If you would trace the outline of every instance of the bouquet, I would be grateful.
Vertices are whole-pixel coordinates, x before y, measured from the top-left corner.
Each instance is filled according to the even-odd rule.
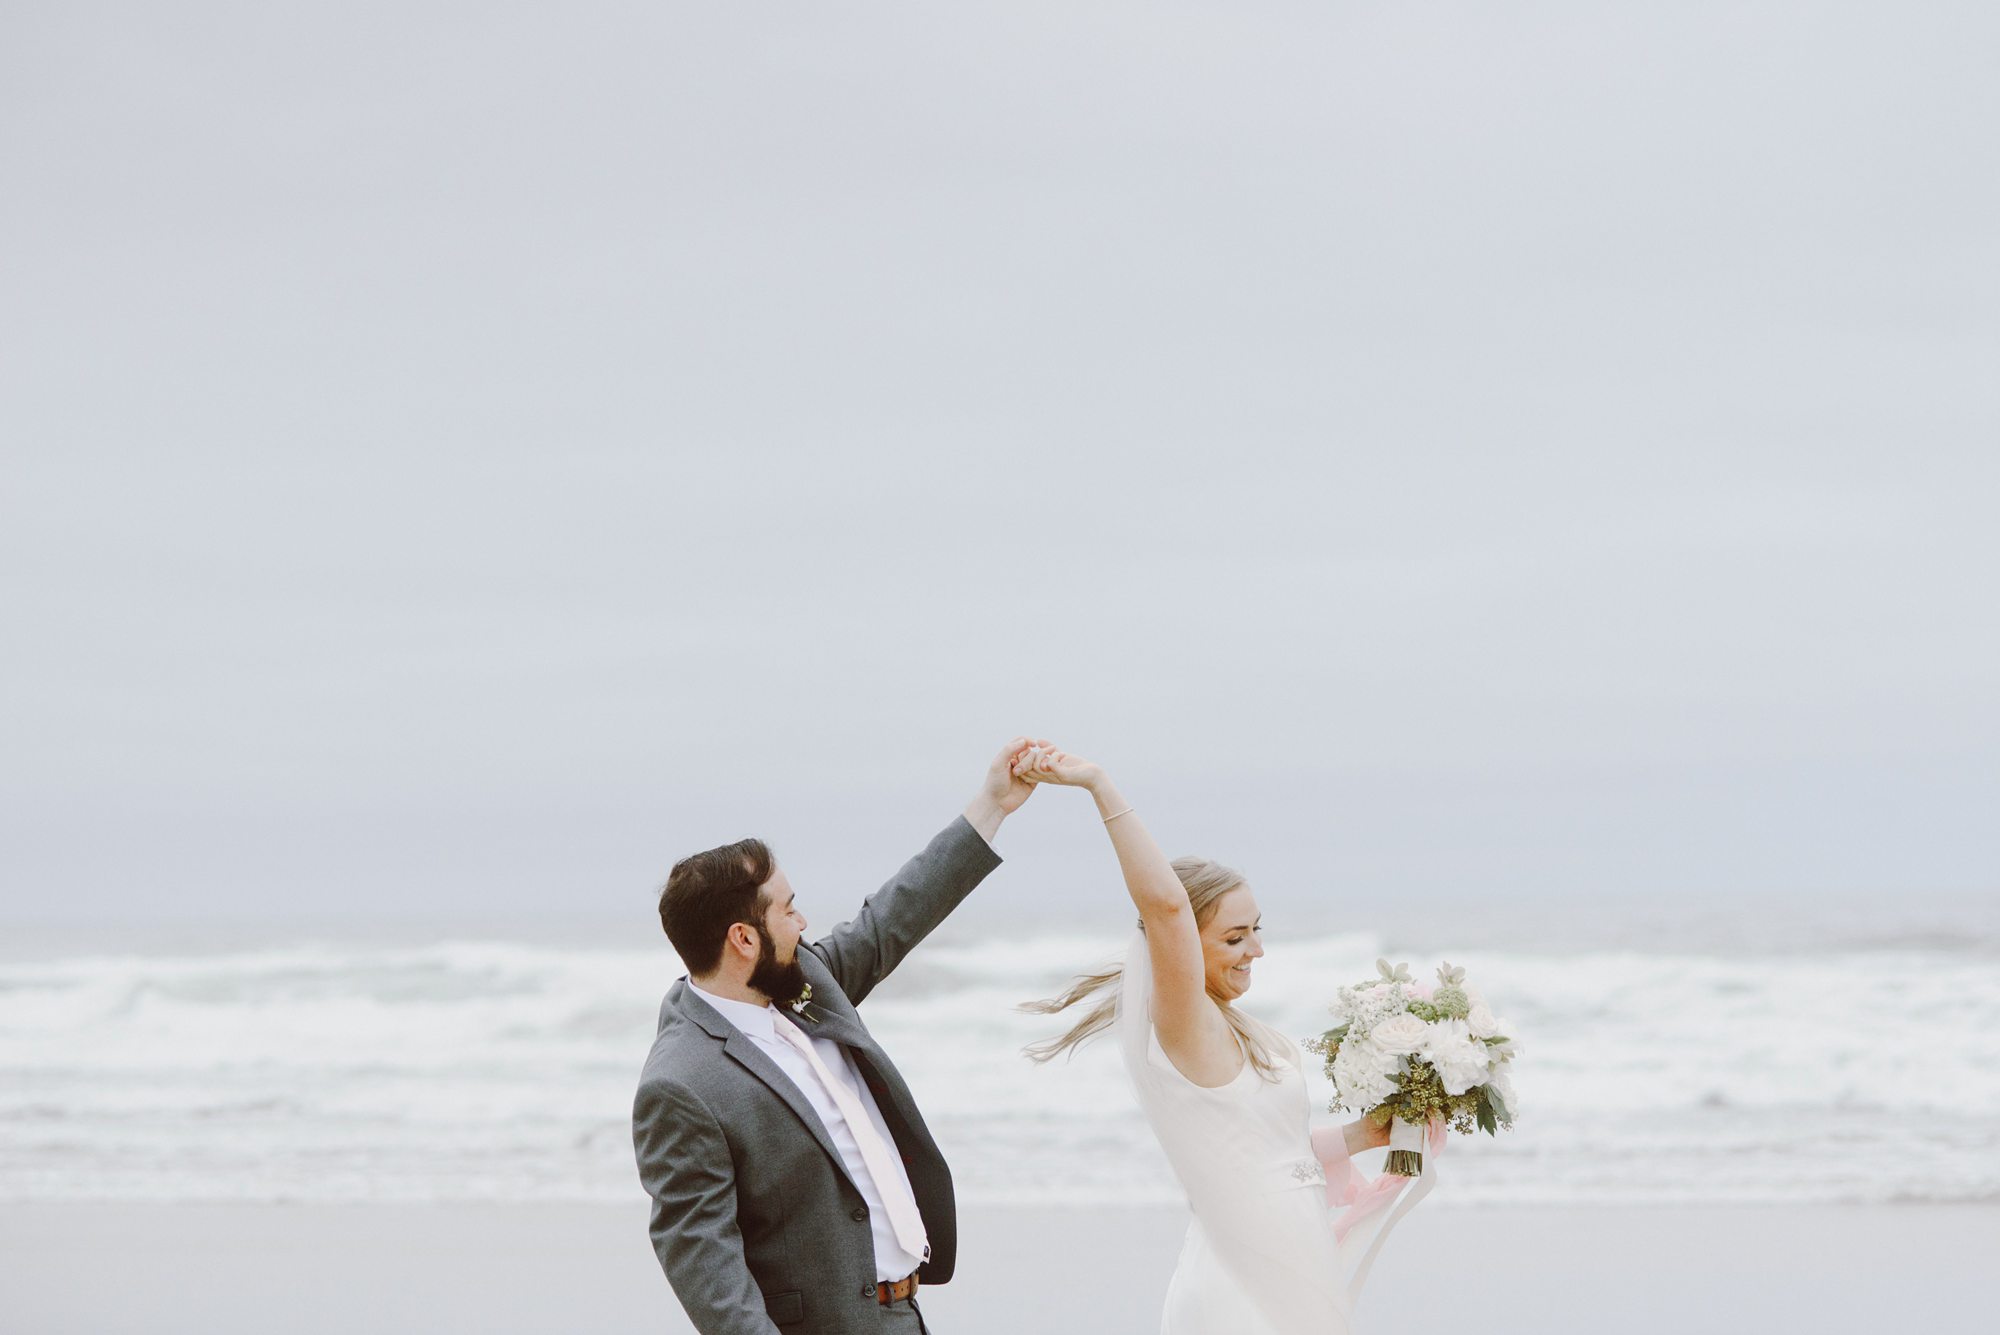
[[[1341,989],[1331,1008],[1337,1024],[1305,1046],[1323,1055],[1336,1092],[1330,1108],[1364,1113],[1391,1126],[1391,1145],[1386,1172],[1411,1177],[1421,1174],[1426,1133],[1435,1123],[1468,1134],[1476,1127],[1491,1134],[1514,1123],[1515,1099],[1508,1068],[1517,1052],[1510,1023],[1496,1018],[1478,992],[1465,984],[1465,971],[1446,962],[1438,970],[1436,987],[1414,984],[1406,965],[1377,960],[1378,976]]]

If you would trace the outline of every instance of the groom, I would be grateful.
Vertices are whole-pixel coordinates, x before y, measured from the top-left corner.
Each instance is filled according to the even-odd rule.
[[[663,928],[690,973],[666,994],[634,1104],[634,1137],[641,1180],[653,1200],[651,1238],[670,1283],[701,1335],[858,1335],[926,1331],[915,1300],[918,1285],[946,1282],[955,1263],[956,1223],[951,1175],[899,1072],[862,1023],[854,1008],[1000,861],[989,841],[1033,790],[1012,771],[1031,739],[1017,738],[1001,751],[966,810],[827,938],[801,945],[806,923],[784,873],[761,841],[748,839],[685,858],[673,867],[659,902]]]

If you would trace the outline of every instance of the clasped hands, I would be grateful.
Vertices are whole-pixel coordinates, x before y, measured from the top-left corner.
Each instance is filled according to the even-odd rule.
[[[1093,788],[1103,777],[1103,769],[1092,762],[1062,750],[1043,738],[1027,748],[1014,759],[1013,774],[1019,780],[1030,783],[1052,783],[1063,786]]]

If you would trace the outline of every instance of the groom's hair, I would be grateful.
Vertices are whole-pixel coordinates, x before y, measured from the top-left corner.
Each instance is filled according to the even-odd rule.
[[[702,976],[713,972],[720,962],[730,927],[740,922],[762,927],[765,901],[760,889],[771,877],[775,863],[767,845],[753,837],[691,855],[674,864],[659,899],[659,912],[664,931],[692,976]]]

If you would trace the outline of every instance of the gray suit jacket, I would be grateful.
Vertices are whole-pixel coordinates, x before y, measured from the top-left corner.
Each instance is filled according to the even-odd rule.
[[[650,1234],[666,1275],[701,1335],[875,1335],[883,1316],[875,1295],[874,1247],[866,1208],[809,1101],[766,1055],[681,980],[667,993],[634,1103],[634,1136],[641,1181],[654,1201]],[[1000,861],[986,841],[960,817],[863,904],[857,917],[798,953],[813,992],[800,1026],[848,1049],[883,1114],[905,1163],[927,1230],[932,1256],[918,1273],[925,1284],[949,1280],[955,1263],[956,1221],[951,1175],[898,1071],[862,1024],[855,1007]]]

